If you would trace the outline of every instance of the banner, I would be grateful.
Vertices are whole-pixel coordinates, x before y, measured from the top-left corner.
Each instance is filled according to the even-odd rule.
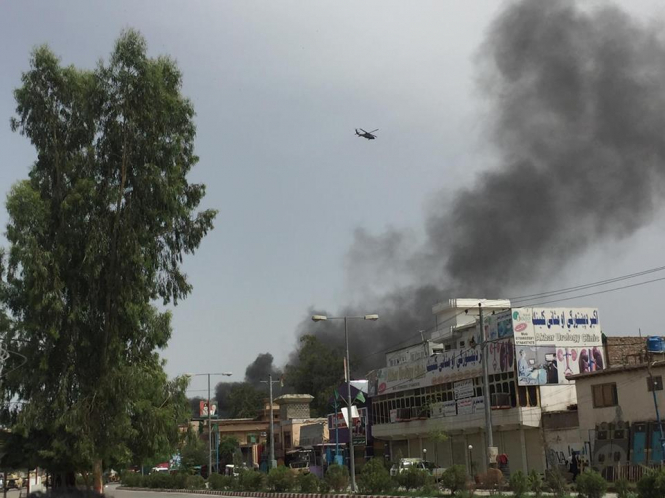
[[[474,388],[473,379],[466,379],[466,380],[455,382],[453,386],[455,400],[459,399],[473,397],[475,393]]]

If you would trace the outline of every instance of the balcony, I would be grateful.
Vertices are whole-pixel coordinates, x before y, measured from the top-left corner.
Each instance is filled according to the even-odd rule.
[[[380,439],[398,439],[407,436],[426,436],[431,430],[442,429],[450,433],[473,432],[485,429],[485,417],[483,404],[477,404],[464,413],[437,411],[421,407],[403,408],[395,410],[391,423],[373,424],[372,429],[373,436]],[[493,397],[492,416],[492,425],[498,430],[507,430],[521,427],[540,427],[541,409],[537,407],[511,407],[509,398],[500,394]]]

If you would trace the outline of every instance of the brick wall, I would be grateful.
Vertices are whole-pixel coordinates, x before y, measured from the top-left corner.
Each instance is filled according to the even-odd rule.
[[[646,341],[646,337],[632,336],[624,336],[618,337],[606,336],[606,351],[608,367],[621,366],[619,365],[641,363],[645,361]]]

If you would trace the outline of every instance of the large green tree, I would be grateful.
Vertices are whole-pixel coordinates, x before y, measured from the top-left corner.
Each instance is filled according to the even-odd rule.
[[[227,404],[229,413],[232,418],[253,418],[257,416],[259,411],[263,406],[263,400],[267,397],[265,391],[257,388],[248,383],[237,383],[231,389],[228,396]]]
[[[327,345],[314,335],[305,335],[300,338],[300,343],[297,354],[290,364],[286,366],[285,374],[286,384],[291,387],[298,393],[312,394],[315,398],[311,406],[315,415],[324,416],[333,410],[329,403],[329,399],[334,393],[335,388],[342,382],[344,377],[343,356],[343,351],[337,350]]]
[[[36,148],[36,160],[31,166],[28,179],[14,185],[7,198],[9,250],[3,296],[14,320],[10,344],[29,360],[23,368],[9,375],[2,387],[4,399],[24,401],[14,428],[29,437],[41,435],[37,449],[43,465],[60,472],[92,468],[99,479],[103,463],[128,462],[176,442],[175,426],[187,411],[183,379],[167,381],[158,351],[166,346],[171,334],[171,313],[156,309],[155,300],[175,304],[192,290],[181,268],[184,253],[193,253],[213,224],[214,210],[196,211],[205,193],[204,185],[188,183],[187,175],[198,159],[194,152],[193,104],[181,95],[181,72],[169,57],[148,58],[145,40],[131,29],[120,36],[107,62],[100,62],[93,71],[63,65],[47,47],[36,48],[15,96],[18,108],[11,127],[27,137]]]

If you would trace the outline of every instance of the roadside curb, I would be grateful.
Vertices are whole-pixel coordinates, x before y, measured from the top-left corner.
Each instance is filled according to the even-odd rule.
[[[378,495],[350,494],[330,494],[308,493],[288,493],[266,492],[227,491],[202,489],[198,490],[192,489],[171,489],[151,488],[133,487],[119,486],[118,489],[130,491],[151,491],[165,493],[179,493],[241,497],[270,498],[350,498],[354,497],[371,498],[406,498],[402,496]],[[420,498],[418,497],[408,497],[411,498]]]

